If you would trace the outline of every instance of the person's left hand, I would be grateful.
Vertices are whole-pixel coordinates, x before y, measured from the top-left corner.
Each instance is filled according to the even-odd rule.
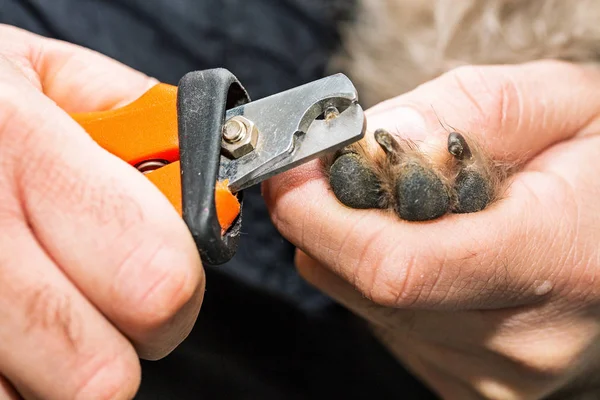
[[[445,399],[539,399],[580,383],[582,388],[591,386],[585,379],[598,371],[600,324],[600,201],[600,139],[597,135],[600,110],[600,72],[561,62],[546,61],[516,66],[468,67],[457,69],[402,96],[372,108],[368,114],[370,131],[382,127],[409,137],[444,144],[447,134],[436,117],[474,136],[498,159],[527,161],[524,170],[516,175],[504,198],[478,213],[449,215],[430,222],[410,223],[376,210],[354,210],[343,206],[334,196],[319,162],[308,164],[271,179],[263,189],[275,225],[285,237],[298,246],[297,265],[302,276],[368,320],[396,356]]]
[[[157,84],[156,80],[97,53],[71,44],[46,38],[0,23],[0,399],[130,399],[135,397],[141,381],[140,358],[156,360],[166,356],[186,338],[194,325],[204,298],[205,276],[198,250],[184,221],[161,191],[136,169],[97,144],[69,114],[109,110],[130,103]]]

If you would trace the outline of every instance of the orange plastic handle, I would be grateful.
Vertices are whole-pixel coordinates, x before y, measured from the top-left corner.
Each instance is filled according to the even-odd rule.
[[[177,86],[159,83],[131,104],[115,110],[74,114],[70,114],[101,147],[132,165],[136,166],[145,161],[156,160],[163,160],[170,163],[145,175],[154,183],[169,200],[181,215],[182,208],[177,113]],[[240,204],[237,198],[227,187],[227,182],[216,182],[216,209],[219,222],[224,232],[230,227],[240,212]]]

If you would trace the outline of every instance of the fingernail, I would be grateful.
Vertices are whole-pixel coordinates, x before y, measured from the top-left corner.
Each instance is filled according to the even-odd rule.
[[[405,106],[401,106],[375,112],[370,115],[367,112],[367,123],[369,131],[373,131],[382,128],[406,138],[417,140],[423,140],[427,135],[425,119],[422,114],[413,108]]]

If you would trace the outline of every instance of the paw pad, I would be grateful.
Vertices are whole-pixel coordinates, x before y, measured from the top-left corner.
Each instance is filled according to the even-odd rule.
[[[401,219],[409,221],[425,221],[437,219],[450,212],[459,213],[470,213],[482,211],[494,201],[498,193],[498,178],[493,169],[491,160],[473,143],[468,143],[464,136],[456,132],[451,132],[448,136],[447,147],[443,156],[434,158],[430,157],[408,141],[398,141],[387,131],[380,129],[374,132],[374,138],[382,151],[373,154],[365,151],[360,143],[351,145],[335,156],[328,169],[330,185],[337,199],[346,206],[357,209],[392,209]]]
[[[357,209],[366,209],[379,208],[379,201],[381,197],[381,188],[380,183],[375,173],[369,169],[361,157],[355,153],[346,153],[337,158],[330,168],[330,184],[334,193],[341,203],[349,207]]]

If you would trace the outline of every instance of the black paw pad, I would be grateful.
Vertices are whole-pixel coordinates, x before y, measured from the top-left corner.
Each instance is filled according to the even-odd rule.
[[[456,204],[454,205],[453,212],[458,213],[472,213],[481,211],[487,207],[491,200],[491,189],[489,181],[486,177],[476,171],[463,170],[458,175],[454,184],[454,189],[456,196]]]
[[[408,221],[425,221],[438,218],[446,214],[450,206],[450,197],[447,189],[438,175],[430,169],[426,168],[418,163],[410,163],[403,166],[398,176],[395,189],[397,200],[396,211],[401,218]]]
[[[381,189],[379,180],[376,176],[365,164],[357,154],[353,153],[347,153],[336,159],[330,169],[330,184],[335,195],[339,201],[350,208],[359,209],[367,209],[380,208],[379,203],[381,196]]]

